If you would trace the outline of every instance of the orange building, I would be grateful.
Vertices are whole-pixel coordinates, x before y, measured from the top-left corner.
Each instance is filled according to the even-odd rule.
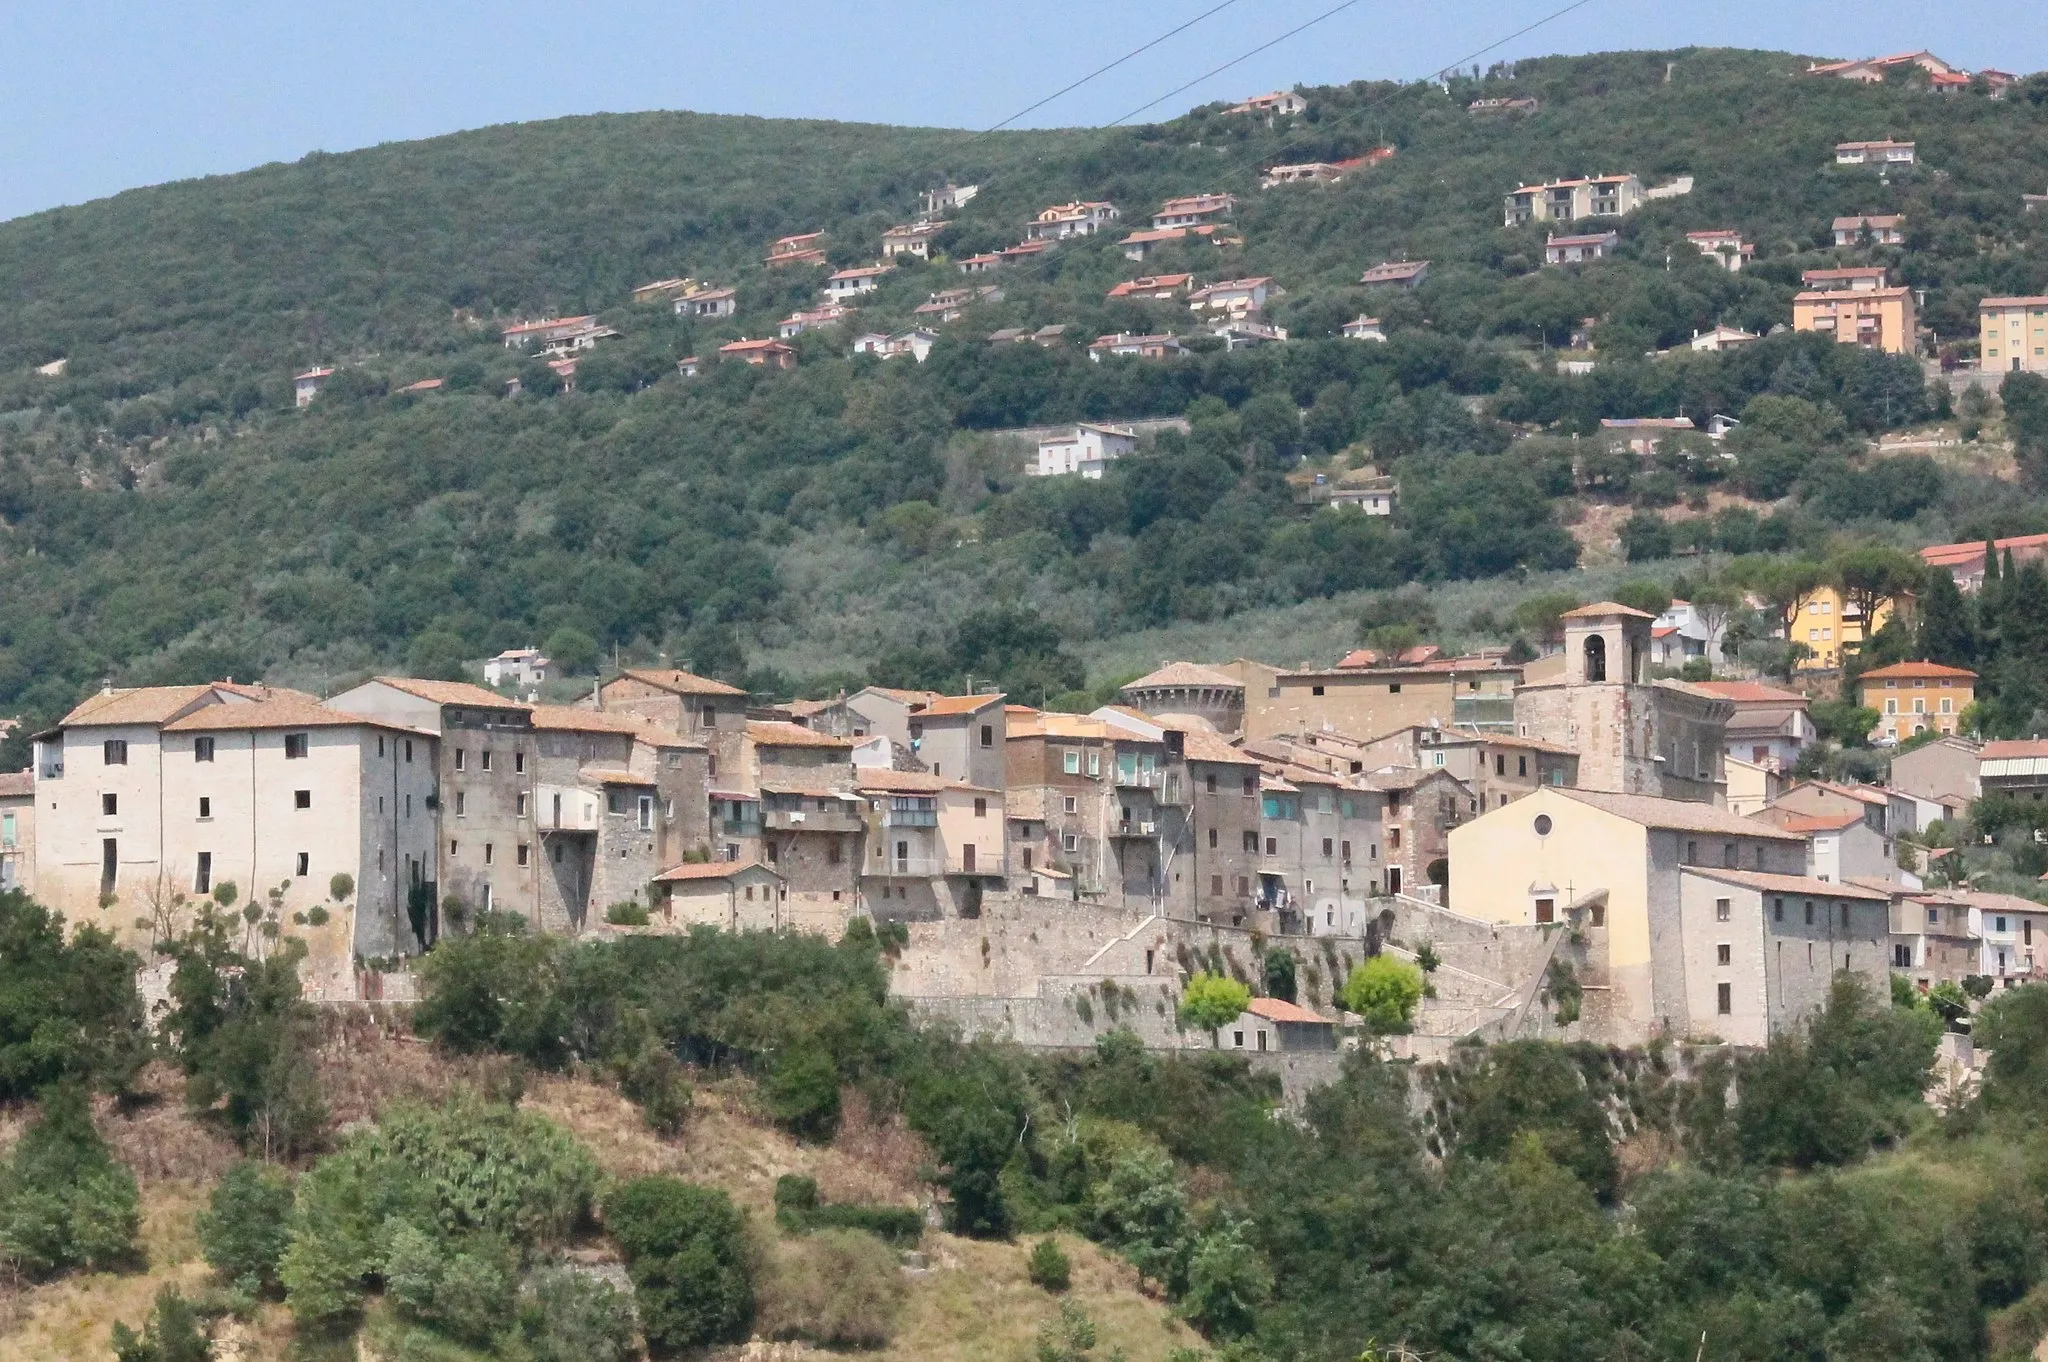
[[[1913,291],[1903,287],[1850,290],[1816,290],[1796,294],[1793,304],[1793,329],[1831,334],[1838,343],[1856,344],[1896,354],[1912,354],[1916,348],[1917,318]]]
[[[1959,715],[1973,701],[1976,672],[1924,661],[1896,663],[1864,673],[1858,680],[1859,704],[1882,715],[1873,736],[1898,741],[1929,730],[1949,735],[1957,733]]]

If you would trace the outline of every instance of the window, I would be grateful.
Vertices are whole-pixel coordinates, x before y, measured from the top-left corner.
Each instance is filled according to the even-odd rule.
[[[1063,848],[1068,852],[1074,852],[1078,850],[1078,835],[1071,832],[1063,834]]]
[[[699,711],[699,723],[702,728],[714,728],[716,723],[716,705],[702,705]]]
[[[194,892],[202,894],[210,893],[212,888],[212,857],[210,852],[197,852],[194,882]]]
[[[455,771],[460,772],[466,770],[466,753],[464,749],[456,748],[453,753],[453,767]]]
[[[454,796],[454,813],[457,818],[466,816],[466,792],[457,791]]]
[[[298,878],[306,878],[310,873],[310,856],[308,852],[302,851],[296,854],[295,865],[295,873]]]
[[[486,842],[483,847],[483,861],[486,866],[493,864],[494,860],[494,844]]]
[[[1995,919],[1995,930],[2000,933],[2004,933],[2008,930],[2006,917],[1998,915]]]
[[[518,792],[515,798],[515,814],[519,817],[526,817],[528,810],[528,794],[524,792]]]
[[[483,772],[490,772],[493,768],[493,753],[488,749],[483,749],[480,753],[480,767]]]
[[[118,844],[116,839],[108,838],[102,840],[101,892],[103,896],[113,893],[117,881],[118,855]]]
[[[1815,919],[1814,914],[1814,905],[1813,901],[1809,900],[1804,903],[1804,919],[1806,925],[1812,925]]]
[[[1273,856],[1277,855],[1277,839],[1269,837],[1265,839],[1265,855],[1269,856]]]
[[[1217,793],[1217,777],[1213,772],[1207,774],[1205,778],[1205,784],[1206,792],[1212,794]]]
[[[1525,778],[1528,774],[1528,759],[1526,755],[1518,755],[1517,760],[1517,775]]]
[[[1732,1015],[1732,984],[1723,982],[1717,985],[1717,1012],[1721,1015]]]
[[[1325,838],[1321,842],[1321,853],[1323,857],[1328,858],[1333,854],[1333,839]]]
[[[102,809],[102,817],[113,817],[118,815],[118,795],[113,793],[103,793],[101,797]]]
[[[309,739],[306,733],[298,733],[285,735],[285,755],[287,759],[305,759],[308,755]]]
[[[1078,812],[1078,797],[1070,796],[1063,797],[1063,812],[1071,814]]]
[[[1718,943],[1717,948],[1717,964],[1721,966],[1728,966],[1732,964],[1732,945],[1728,943]]]
[[[1848,930],[1851,925],[1851,914],[1850,905],[1842,902],[1839,906],[1840,923],[1843,930]]]
[[[515,773],[524,773],[525,769],[525,756],[523,752],[516,751],[514,755],[514,760],[515,764],[514,769]]]
[[[1256,853],[1259,845],[1257,832],[1246,830],[1242,837],[1242,849],[1247,852]]]
[[[209,796],[201,796],[198,801],[198,819],[203,820],[211,820],[211,801]]]
[[[1732,901],[1727,898],[1716,899],[1715,910],[1715,921],[1720,922],[1730,922],[1732,914]]]
[[[1080,774],[1080,752],[1076,750],[1065,750],[1063,754],[1063,771],[1067,774]]]
[[[103,742],[103,765],[126,765],[128,761],[128,745],[125,739],[108,739]]]
[[[979,746],[984,749],[993,749],[993,726],[985,724],[980,726],[979,733]]]
[[[1685,864],[1697,864],[1699,860],[1697,842],[1689,839],[1685,844],[1684,860]]]
[[[1390,683],[1388,689],[1389,694],[1398,694],[1402,692],[1402,687],[1401,683]]]
[[[1781,898],[1774,898],[1773,903],[1773,920],[1777,922],[1782,922],[1784,918],[1784,900]]]
[[[1245,876],[1238,876],[1236,880],[1236,891],[1238,895],[1243,896],[1249,894],[1249,879]]]
[[[385,740],[383,735],[379,734],[377,737],[376,755],[380,758],[385,755]]]
[[[974,808],[974,817],[979,818],[985,818],[987,813],[987,802],[985,797],[978,797],[973,800]]]
[[[404,743],[404,759],[408,764],[412,762],[413,758],[413,744],[412,740],[408,739]]]
[[[1939,919],[1939,914],[1938,909],[1931,907],[1927,909],[1927,921],[1929,925],[1938,925]]]
[[[1210,891],[1213,896],[1221,896],[1224,892],[1224,884],[1223,877],[1219,874],[1211,876],[1211,886]]]
[[[975,844],[967,843],[962,846],[962,862],[963,872],[969,874],[976,873],[977,865]]]
[[[1257,792],[1257,775],[1243,777],[1242,786],[1242,793],[1247,796],[1254,796]]]
[[[643,795],[638,798],[637,805],[637,826],[639,830],[651,830],[653,822],[653,797]],[[834,851],[838,850],[835,843]]]
[[[516,865],[522,868],[528,866],[530,861],[530,844],[520,843],[516,847]]]
[[[1496,776],[1505,776],[1506,770],[1506,761],[1505,754],[1496,753],[1494,761]]]
[[[210,736],[201,736],[194,739],[194,754],[195,762],[213,762],[215,753],[215,739]]]
[[[1555,921],[1555,899],[1546,897],[1536,899],[1534,903],[1534,911],[1535,921],[1539,924],[1547,924]]]
[[[459,850],[459,840],[451,839],[448,844],[449,849],[448,854],[451,859],[455,858],[458,854]]]
[[[301,810],[308,810],[311,806],[311,790],[296,790],[294,794],[294,808]]]
[[[1091,750],[1088,754],[1088,775],[1092,778],[1101,776],[1101,755],[1099,751]]]

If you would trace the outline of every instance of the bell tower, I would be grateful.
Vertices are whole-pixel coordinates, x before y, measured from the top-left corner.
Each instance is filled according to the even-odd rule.
[[[1646,682],[1653,616],[1613,602],[1601,602],[1578,608],[1563,615],[1566,653],[1566,679],[1573,684],[1615,684],[1638,685]]]

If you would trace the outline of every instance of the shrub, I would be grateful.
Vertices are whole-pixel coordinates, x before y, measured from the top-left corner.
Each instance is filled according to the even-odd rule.
[[[745,1220],[724,1192],[661,1175],[639,1178],[622,1186],[605,1204],[605,1224],[624,1253],[633,1280],[642,1328],[652,1350],[669,1354],[714,1343],[743,1341],[755,1314],[755,1302]]]
[[[83,1090],[67,1085],[45,1095],[41,1117],[23,1135],[7,1164],[0,1167],[0,1262],[29,1277],[44,1277],[69,1267],[106,1268],[133,1254],[139,1223],[139,1199],[133,1174],[117,1163],[94,1127]]]
[[[537,1272],[519,1301],[518,1314],[519,1330],[535,1362],[617,1362],[632,1355],[634,1324],[631,1303],[606,1280],[558,1267]]]
[[[622,926],[647,926],[650,921],[649,909],[643,904],[631,900],[615,902],[605,909],[605,921],[611,925]]]
[[[779,1210],[807,1211],[819,1206],[819,1194],[815,1179],[791,1174],[779,1176],[774,1191],[774,1203]]]
[[[115,947],[111,937],[91,926],[80,927],[67,942],[62,919],[17,890],[0,893],[0,1101],[22,1100],[67,1077],[118,1086],[130,1079],[148,1053],[141,1002],[134,985],[134,956]]]
[[[246,1160],[229,1168],[213,1189],[208,1208],[197,1217],[197,1233],[207,1262],[243,1292],[252,1295],[277,1286],[277,1265],[290,1239],[290,1220],[294,1199],[290,1182],[280,1170]]]
[[[1219,973],[1198,972],[1186,984],[1177,1014],[1182,1024],[1203,1031],[1211,1031],[1233,1020],[1243,1012],[1251,997],[1250,990],[1244,985]]]
[[[1413,965],[1389,955],[1373,956],[1351,972],[1341,991],[1340,999],[1346,1009],[1361,1016],[1374,1031],[1382,1033],[1404,1032],[1410,1026],[1414,1012],[1422,997],[1424,983],[1422,971]]]
[[[213,1353],[197,1313],[178,1291],[167,1285],[159,1290],[150,1316],[139,1336],[121,1322],[116,1322],[112,1330],[111,1345],[117,1362],[207,1362]]]
[[[889,1343],[905,1292],[896,1253],[869,1235],[846,1229],[827,1229],[807,1239],[780,1246],[762,1291],[760,1332],[775,1338],[801,1339],[832,1348],[879,1348]]]
[[[1072,1300],[1062,1302],[1058,1316],[1041,1327],[1036,1344],[1036,1362],[1083,1362],[1097,1342],[1097,1331],[1090,1317],[1076,1304]]]
[[[816,1042],[800,1042],[783,1051],[775,1060],[762,1085],[762,1094],[772,1118],[791,1132],[804,1139],[828,1140],[838,1125],[840,1113],[840,1076],[829,1050]]]
[[[1066,1291],[1071,1283],[1071,1262],[1056,1241],[1049,1237],[1040,1240],[1033,1247],[1027,1259],[1027,1275],[1031,1282],[1050,1292],[1057,1293]]]

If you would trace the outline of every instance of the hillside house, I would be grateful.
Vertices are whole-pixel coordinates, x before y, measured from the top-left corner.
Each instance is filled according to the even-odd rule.
[[[744,725],[741,764],[734,777],[722,778],[713,796],[736,783],[736,794],[758,798],[761,858],[787,879],[787,921],[792,927],[837,937],[855,906],[861,863],[859,854],[866,830],[865,804],[856,792],[851,741],[786,722],[749,720]]]
[[[884,360],[908,355],[921,365],[938,339],[936,332],[922,329],[913,330],[892,334],[866,333],[856,338],[853,344],[853,354],[872,354]]]
[[[1393,766],[1445,770],[1465,786],[1477,802],[1473,812],[1500,807],[1546,786],[1577,786],[1578,757],[1571,749],[1511,734],[1486,732],[1432,724],[1406,725],[1360,745],[1368,769]]]
[[[771,246],[764,262],[771,268],[790,266],[823,264],[827,259],[823,244],[825,234],[821,231],[778,238]]]
[[[1985,744],[1978,755],[1977,787],[1984,796],[1999,795],[2036,802],[2048,797],[2048,740],[2036,738],[1993,741]]]
[[[1938,818],[1946,822],[1982,794],[1980,766],[1984,744],[1962,737],[1945,736],[1893,756],[1890,765],[1891,787],[1916,801],[1916,828],[1924,829],[1928,822]]]
[[[1075,201],[1043,209],[1026,227],[1026,236],[1028,241],[1061,241],[1076,237],[1092,235],[1104,229],[1121,215],[1111,202]]]
[[[788,925],[782,912],[787,901],[787,882],[772,868],[757,862],[716,861],[675,865],[654,877],[661,927],[683,929],[698,924],[730,932],[781,931]]]
[[[978,195],[979,185],[958,186],[949,182],[939,188],[920,191],[920,217],[928,219],[964,206]]]
[[[1382,262],[1370,267],[1363,274],[1360,282],[1367,286],[1395,286],[1413,288],[1422,284],[1428,277],[1430,262],[1426,260]]]
[[[677,316],[710,319],[732,317],[736,312],[736,289],[729,287],[696,287],[673,299],[672,309]]]
[[[1976,973],[1994,978],[2000,988],[2011,988],[2042,976],[2043,971],[2037,963],[2037,939],[2041,949],[2048,950],[2048,905],[2013,895],[1976,891],[1950,891],[1945,891],[1945,897],[1962,900],[1969,909],[1971,934],[1980,944]]]
[[[778,333],[782,339],[789,340],[807,331],[840,324],[854,315],[856,310],[839,304],[828,304],[814,309],[799,309],[778,323]]]
[[[35,894],[36,861],[35,852],[35,770],[0,774],[0,892],[19,890]]]
[[[1153,230],[1190,227],[1223,221],[1230,216],[1236,204],[1235,196],[1228,193],[1206,193],[1167,200],[1152,214],[1150,224]]]
[[[1242,235],[1226,225],[1205,224],[1192,227],[1178,227],[1136,232],[1127,235],[1119,243],[1126,258],[1141,262],[1151,250],[1161,245],[1193,238],[1205,239],[1218,247],[1243,245]]]
[[[1730,229],[1713,230],[1687,232],[1686,238],[1701,254],[1713,259],[1729,272],[1739,272],[1754,257],[1755,245],[1743,241],[1740,232]]]
[[[956,267],[963,275],[975,275],[992,273],[1001,267],[1005,257],[996,253],[984,253],[963,258],[956,262]]]
[[[486,684],[493,687],[507,684],[517,687],[538,685],[548,679],[552,663],[539,649],[530,647],[506,650],[484,662],[483,669]]]
[[[502,329],[503,346],[508,349],[523,349],[536,343],[546,349],[574,341],[598,329],[593,315],[515,323]]]
[[[1958,732],[1958,716],[1973,702],[1976,673],[1967,669],[1922,661],[1907,661],[1864,672],[1857,680],[1858,704],[1880,712],[1879,726],[1871,736],[1893,742],[1930,730],[1951,736]]]
[[[1844,142],[1835,146],[1835,164],[1840,165],[1868,165],[1897,166],[1915,164],[1916,149],[1914,142],[1882,141]]]
[[[1036,461],[1030,471],[1035,477],[1077,475],[1085,479],[1101,479],[1111,461],[1137,451],[1139,438],[1130,428],[1090,424],[1081,424],[1067,430],[1057,431],[1039,439]]]
[[[1635,174],[1623,174],[1554,181],[1537,185],[1522,185],[1505,196],[1504,225],[1511,227],[1542,221],[1571,222],[1590,217],[1621,216],[1634,212],[1644,201],[1644,186]]]
[[[2024,193],[2021,195],[2023,211],[2030,213],[2039,209],[2048,211],[2048,194],[2034,194]]]
[[[1869,245],[1904,245],[1903,215],[1866,215],[1836,217],[1831,224],[1834,243],[1839,249]]]
[[[823,290],[828,301],[842,304],[859,295],[875,291],[884,277],[895,269],[895,265],[884,262],[868,266],[844,269],[829,275]]]
[[[930,259],[933,239],[950,224],[943,221],[921,221],[891,227],[882,234],[881,242],[883,259],[892,259],[899,254],[910,255],[922,260]]]
[[[1613,253],[1618,244],[1618,232],[1608,231],[1599,233],[1546,238],[1545,265],[1552,266],[1579,263],[1605,258]]]
[[[1338,1048],[1335,1023],[1291,1002],[1271,997],[1259,997],[1251,1000],[1239,1017],[1216,1030],[1213,1039],[1217,1049],[1245,1052],[1331,1052]]]
[[[1472,100],[1467,106],[1468,112],[1482,114],[1533,113],[1541,109],[1541,101],[1535,97],[1492,97]]]
[[[631,300],[636,304],[645,304],[672,300],[698,286],[694,279],[687,276],[658,280],[635,287],[631,291]]]
[[[1797,331],[1809,331],[1832,336],[1835,341],[1894,354],[1913,354],[1917,348],[1918,330],[1914,293],[1907,287],[1856,290],[1807,291],[1796,294],[1793,303],[1793,328]]]
[[[1397,508],[1399,497],[1398,481],[1391,475],[1381,474],[1370,468],[1348,469],[1332,481],[1324,483],[1320,474],[1313,490],[1318,501],[1334,509],[1351,509],[1370,516],[1392,516]]]
[[[1810,717],[1810,699],[1803,694],[1754,681],[1710,681],[1692,683],[1698,688],[1732,703],[1735,712],[1726,725],[1725,752],[1730,759],[1740,759],[1767,770],[1788,771],[1795,766],[1800,752],[1818,736]]]
[[[1270,297],[1280,292],[1274,285],[1271,278],[1262,276],[1217,282],[1194,291],[1189,297],[1190,310],[1200,312],[1205,310],[1223,313],[1236,319],[1262,310]]]
[[[331,367],[316,367],[293,376],[295,407],[302,409],[310,405],[336,370]]]
[[[1233,320],[1215,321],[1208,326],[1208,333],[1224,342],[1226,353],[1285,342],[1288,338],[1287,329],[1240,317]]]
[[[1008,875],[1005,793],[999,761],[996,785],[978,786],[928,773],[873,768],[857,772],[856,791],[866,803],[866,854],[860,870],[861,897],[870,915],[879,920],[922,921],[978,915],[983,889],[1002,889]]]
[[[959,320],[970,306],[978,302],[1001,302],[1004,296],[1003,290],[994,284],[937,291],[928,295],[928,300],[913,309],[913,314],[927,324],[946,324]]]
[[[2048,295],[1987,297],[1980,301],[1980,370],[1984,372],[2023,372],[2048,373]]]
[[[1719,352],[1754,343],[1762,337],[1739,328],[1723,325],[1718,325],[1709,331],[1696,333],[1687,344],[1689,349],[1695,352]]]
[[[1024,241],[995,253],[1004,264],[1013,264],[1032,259],[1052,248],[1055,243],[1052,239],[1036,239]]]
[[[1858,811],[1805,812],[1778,803],[1766,807],[1754,817],[1807,839],[1807,875],[1820,881],[1837,884],[1854,883],[1869,885],[1898,882],[1895,843],[1885,831],[1875,827]]]
[[[1341,332],[1346,339],[1384,343],[1387,339],[1381,324],[1380,319],[1363,314],[1342,325]]]
[[[1801,273],[1805,291],[1820,292],[1848,291],[1855,292],[1870,292],[1889,286],[1889,270],[1881,266],[1853,266],[1849,267],[1807,270]]]
[[[1986,574],[1986,545],[1983,540],[1930,546],[1921,550],[1922,560],[1931,568],[1939,568],[1949,571],[1958,588],[1967,593],[1974,593],[1982,587]],[[2003,557],[2009,556],[2014,566],[2048,557],[2048,533],[1998,538],[1994,544],[1995,551]]]
[[[1393,157],[1396,151],[1391,147],[1379,147],[1360,156],[1333,162],[1313,162],[1270,166],[1262,173],[1261,184],[1267,189],[1290,184],[1326,184],[1338,182],[1353,172],[1373,166]]]
[[[1694,422],[1686,417],[1668,418],[1603,418],[1600,423],[1603,441],[1612,449],[1625,450],[1638,456],[1645,457],[1655,454],[1665,441],[1675,435],[1696,430]]]
[[[1089,345],[1089,358],[1097,363],[1106,356],[1153,359],[1176,358],[1190,353],[1177,336],[1171,333],[1150,334],[1116,333],[1098,338]]]
[[[1253,97],[1225,109],[1225,114],[1240,115],[1263,115],[1270,119],[1277,117],[1290,117],[1304,113],[1308,105],[1303,97],[1293,91],[1275,91]]]
[[[1171,300],[1191,288],[1193,276],[1190,272],[1174,274],[1141,277],[1116,284],[1106,294],[1106,299]]]
[[[1882,83],[1888,70],[1909,66],[1917,67],[1931,76],[1958,74],[1958,69],[1929,51],[1921,50],[1888,56],[1810,64],[1806,74],[1850,80],[1868,84]]]
[[[722,360],[741,362],[753,366],[784,370],[796,368],[798,355],[793,348],[779,340],[762,339],[756,340],[743,339],[719,346],[718,353]]]

